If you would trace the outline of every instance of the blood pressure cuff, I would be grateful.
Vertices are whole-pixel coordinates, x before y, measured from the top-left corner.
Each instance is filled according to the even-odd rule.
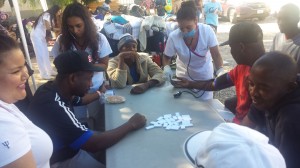
[[[228,73],[226,73],[222,75],[216,78],[215,77],[214,84],[214,88],[217,92],[217,90],[221,90],[229,87],[234,86],[234,84],[231,79]]]

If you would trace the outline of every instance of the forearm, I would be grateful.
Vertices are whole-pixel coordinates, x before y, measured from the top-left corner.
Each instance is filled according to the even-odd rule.
[[[102,58],[98,58],[100,59],[95,61],[95,65],[100,67],[106,70],[108,66],[109,57],[107,56],[106,56]]]
[[[214,82],[213,80],[208,80],[210,81],[190,81],[189,84],[189,88],[192,89],[198,89],[208,91],[215,91]]]
[[[212,47],[210,50],[211,54],[216,70],[220,69],[219,68],[223,67],[223,60],[219,51],[218,46],[214,46],[216,47]]]
[[[155,79],[150,79],[152,80],[147,81],[148,88],[151,88],[155,86],[159,83],[159,81]]]
[[[172,64],[171,63],[171,58],[173,57],[169,57],[165,55],[163,57],[163,64],[164,66]]]
[[[126,70],[126,65],[124,61],[125,60],[120,58],[118,63],[118,67],[117,65],[118,69],[125,70]]]
[[[86,105],[94,101],[99,99],[100,95],[98,94],[101,92],[97,93],[99,92],[95,92],[93,93],[89,93],[82,97],[82,103],[81,101],[82,105]]]
[[[106,149],[110,147],[118,142],[123,138],[130,132],[134,130],[134,127],[128,122],[125,123],[117,128],[107,131],[101,133],[99,132],[94,132],[94,135],[84,144],[82,148],[87,151],[92,152],[98,152],[98,151]]]

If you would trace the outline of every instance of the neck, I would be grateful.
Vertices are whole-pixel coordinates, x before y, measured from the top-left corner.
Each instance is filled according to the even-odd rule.
[[[284,33],[287,39],[292,39],[293,38],[300,33],[300,29],[297,28],[290,31],[291,32]]]
[[[70,89],[69,91],[69,87],[66,81],[66,80],[59,81],[56,79],[55,78],[54,83],[55,87],[56,85],[57,91],[59,94],[60,95],[70,101],[72,100],[72,98],[73,94],[72,96]]]

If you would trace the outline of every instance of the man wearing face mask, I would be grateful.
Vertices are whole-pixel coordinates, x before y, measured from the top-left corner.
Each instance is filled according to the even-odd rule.
[[[170,67],[171,59],[173,56],[177,55],[176,64],[176,76],[186,78],[191,81],[202,80],[209,80],[214,78],[214,70],[212,62],[213,60],[215,67],[216,75],[218,76],[224,73],[223,65],[223,61],[218,48],[218,42],[214,32],[210,26],[198,23],[196,6],[194,1],[186,1],[182,2],[181,6],[177,13],[178,29],[172,32],[169,37],[165,48],[163,61],[164,65],[164,74],[167,79],[173,75]],[[199,91],[201,94],[201,99],[205,100],[213,98],[213,93],[209,91]]]

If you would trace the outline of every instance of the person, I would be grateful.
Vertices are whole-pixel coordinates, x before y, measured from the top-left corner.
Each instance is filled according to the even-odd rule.
[[[249,95],[247,83],[247,78],[249,75],[251,67],[256,60],[265,53],[265,50],[263,42],[263,34],[262,30],[259,25],[253,22],[240,22],[231,27],[229,34],[229,40],[225,43],[230,45],[231,49],[231,53],[234,59],[238,65],[227,73],[224,74],[212,80],[202,81],[190,81],[184,78],[177,78],[181,81],[175,81],[173,85],[182,87],[202,89],[211,91],[215,91],[230,87],[235,85],[236,93],[236,106],[232,112],[236,115],[233,119],[233,122],[239,124],[243,119],[246,115],[250,107],[252,101]]]
[[[166,44],[163,60],[164,66],[164,74],[167,79],[172,75],[172,71],[170,67],[171,58],[177,54],[176,65],[176,77],[183,77],[187,78],[192,81],[197,80],[205,80],[212,79],[214,70],[212,62],[212,58],[216,69],[216,74],[219,75],[224,72],[223,65],[223,61],[218,48],[218,43],[215,34],[211,28],[207,25],[202,24],[197,21],[196,6],[194,1],[186,1],[182,3],[181,7],[177,13],[177,17],[178,25],[179,29],[177,29],[170,34]],[[201,99],[205,100],[213,98],[213,93],[206,91],[202,91]]]
[[[100,6],[102,7],[97,7],[97,9],[95,11],[95,16],[96,14],[95,19],[97,19],[104,20],[105,16],[109,11],[110,10],[106,7]]]
[[[61,53],[70,50],[80,50],[88,52],[92,57],[94,64],[106,70],[107,69],[109,57],[108,56],[112,51],[110,46],[105,36],[101,33],[97,32],[96,27],[90,16],[90,14],[85,6],[79,3],[72,3],[66,7],[63,13],[62,20],[62,33],[57,39],[51,51],[51,55],[55,57]],[[98,114],[101,115],[104,113],[104,104],[102,104],[102,111],[89,110],[89,113],[87,113],[88,106],[84,106],[76,107],[75,112],[77,117],[83,120],[86,120],[88,116],[93,119],[93,118],[99,120],[105,117],[97,117]],[[105,92],[104,81],[104,72],[95,72],[93,76],[93,84],[89,91],[91,93],[95,93],[96,91]],[[97,121],[96,123],[104,123],[104,121]],[[90,103],[89,107],[93,105]]]
[[[298,28],[299,19],[299,15],[300,15],[298,6],[294,4],[285,4],[280,10],[277,16],[277,20],[278,26],[280,30],[280,33],[276,34],[273,40],[273,43],[271,47],[270,51],[280,51],[289,55],[295,59],[297,63],[298,67],[298,74],[300,71],[300,28]]]
[[[137,53],[137,41],[129,34],[124,34],[120,39],[118,43],[118,49],[120,52],[117,56],[110,59],[108,68],[107,72],[111,82],[111,86],[117,88],[123,88],[127,85],[138,84],[132,88],[131,93],[136,94],[144,93],[148,89],[157,85],[161,85],[164,81],[163,76],[163,72],[159,66],[151,60],[149,56]]]
[[[299,141],[300,139],[300,128],[299,121],[300,115],[299,111],[300,107],[300,93],[299,80],[297,77],[297,65],[294,59],[283,53],[279,52],[269,52],[257,60],[253,65],[248,79],[249,85],[249,92],[252,99],[252,104],[246,119],[250,121],[261,128],[264,128],[266,135],[270,138],[270,143],[279,149],[286,161],[287,168],[294,168],[299,167],[300,163],[298,156],[300,149]]]
[[[53,141],[54,151],[50,161],[53,167],[75,168],[86,167],[92,168],[101,166],[100,162],[95,159],[88,153],[96,153],[106,149],[115,144],[129,133],[142,127],[145,125],[146,120],[144,116],[137,113],[130,118],[128,122],[115,129],[104,132],[93,131],[85,127],[74,115],[73,106],[88,103],[89,101],[95,94],[86,94],[92,84],[92,77],[94,72],[104,71],[105,69],[92,63],[91,55],[84,51],[68,51],[61,54],[55,58],[54,63],[58,73],[54,81],[49,81],[38,88],[30,104],[31,117],[32,121],[46,131],[50,136]],[[77,97],[82,97],[82,99],[75,98]]]
[[[191,162],[197,167],[202,168],[206,167],[211,168],[252,168],[256,167],[263,168],[286,168],[285,160],[280,152],[272,145],[268,143],[269,138],[259,132],[244,126],[242,126],[232,123],[222,123],[216,127],[212,130],[200,132],[193,135],[187,139],[184,145],[184,150],[186,155]]]
[[[155,0],[155,6],[157,15],[163,17],[165,16],[166,11],[164,7],[167,5],[166,2],[166,0]]]
[[[204,6],[205,22],[207,24],[211,26],[215,32],[216,34],[217,32],[217,28],[219,23],[218,22],[218,14],[222,12],[222,8],[220,2],[219,2],[216,0],[211,0],[211,1],[205,4]]]
[[[197,14],[198,22],[200,22],[200,20],[202,16],[201,16],[203,8],[203,1],[201,0],[195,0],[195,2],[197,10]]]
[[[109,12],[110,10],[111,9],[109,4],[111,3],[111,0],[105,0],[102,6],[103,7],[106,9],[108,9]]]
[[[20,48],[18,43],[9,36],[0,34],[0,91],[0,129],[1,133],[0,140],[1,143],[0,150],[1,155],[0,160],[0,167],[7,167],[22,168],[26,167],[48,168],[50,167],[49,162],[53,149],[52,141],[48,135],[42,130],[31,122],[13,103],[14,103],[25,98],[26,94],[25,83],[29,76],[25,64],[24,56]]]
[[[51,76],[56,75],[56,72],[52,69],[47,46],[47,37],[46,32],[48,32],[55,27],[54,23],[56,22],[56,14],[60,11],[60,7],[58,5],[54,5],[49,9],[38,16],[33,25],[33,30],[32,30],[30,35],[33,46],[37,61],[39,71],[42,79],[48,80],[51,79]]]

